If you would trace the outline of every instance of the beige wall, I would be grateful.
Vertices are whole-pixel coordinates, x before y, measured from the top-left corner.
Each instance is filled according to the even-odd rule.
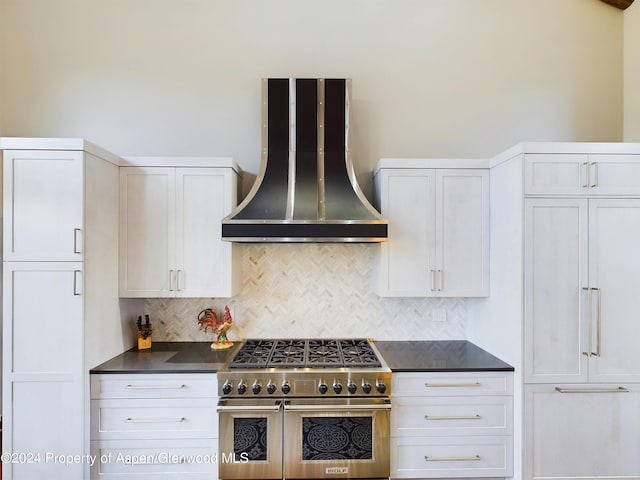
[[[260,78],[270,76],[348,76],[353,78],[354,150],[359,173],[364,176],[382,156],[478,157],[491,155],[522,140],[615,141],[622,140],[622,12],[597,0],[90,0],[0,0],[2,67],[0,134],[7,136],[81,136],[123,155],[233,155],[245,170],[257,172],[259,160]]]
[[[640,142],[640,27],[640,2],[636,2],[624,12],[624,140],[630,142]]]

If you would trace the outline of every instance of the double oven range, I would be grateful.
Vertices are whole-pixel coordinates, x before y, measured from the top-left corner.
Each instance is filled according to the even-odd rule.
[[[243,479],[388,478],[390,469],[389,455],[390,401],[391,373],[372,343],[365,339],[262,339],[245,341],[234,357],[218,374],[220,400],[218,406],[220,427],[219,444],[219,477],[224,480]]]

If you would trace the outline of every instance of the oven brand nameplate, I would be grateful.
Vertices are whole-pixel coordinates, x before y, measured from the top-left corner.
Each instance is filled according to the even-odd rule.
[[[328,467],[326,468],[325,469],[325,474],[329,475],[344,474],[348,474],[349,467]]]

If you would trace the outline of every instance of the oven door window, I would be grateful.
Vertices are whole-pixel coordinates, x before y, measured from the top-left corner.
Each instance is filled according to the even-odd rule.
[[[372,436],[373,420],[372,416],[360,417],[348,417],[340,416],[332,417],[302,416],[301,420],[302,430],[302,461],[347,460],[371,460],[373,456],[373,440]]]
[[[268,429],[268,419],[262,418],[234,418],[233,437],[233,452],[237,458],[245,458],[250,461],[267,461],[268,443],[267,431]]]

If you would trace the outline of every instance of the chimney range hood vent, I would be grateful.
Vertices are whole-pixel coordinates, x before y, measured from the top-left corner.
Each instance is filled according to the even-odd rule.
[[[349,145],[351,79],[286,79],[264,79],[262,90],[262,154],[260,170],[252,189],[236,210],[222,221],[222,240],[240,242],[386,242],[388,223],[367,200],[357,183]]]

